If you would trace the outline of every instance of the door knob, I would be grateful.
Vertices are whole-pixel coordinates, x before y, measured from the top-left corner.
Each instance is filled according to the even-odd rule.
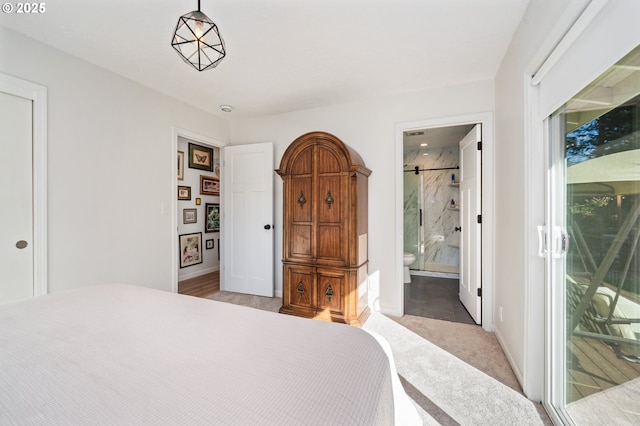
[[[28,245],[27,241],[21,240],[16,243],[16,247],[19,249],[23,249],[27,247]]]
[[[463,229],[460,227],[455,227],[454,230],[458,232],[459,232]]]
[[[271,229],[271,225],[268,224],[264,226],[264,229],[268,230]]]

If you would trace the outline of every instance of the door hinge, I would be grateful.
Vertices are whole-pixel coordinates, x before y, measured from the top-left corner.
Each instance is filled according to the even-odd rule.
[[[478,141],[477,144],[477,150],[481,151],[482,149],[482,141]]]
[[[477,215],[477,223],[480,224],[482,223],[482,215]]]
[[[477,291],[477,295],[478,297],[482,297],[482,288],[478,288]]]

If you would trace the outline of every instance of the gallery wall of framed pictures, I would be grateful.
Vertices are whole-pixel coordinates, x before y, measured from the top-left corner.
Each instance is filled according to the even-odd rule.
[[[219,147],[211,146],[178,136],[177,167],[177,188],[178,222],[179,246],[176,250],[180,258],[180,269],[178,275],[179,280],[193,277],[216,270],[219,266],[220,232],[220,169],[221,151]]]

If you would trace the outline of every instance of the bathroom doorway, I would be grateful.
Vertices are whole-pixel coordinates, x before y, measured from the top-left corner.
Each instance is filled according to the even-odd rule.
[[[439,127],[427,127],[403,131],[403,234],[404,264],[409,266],[410,273],[404,272],[404,312],[408,314],[471,324],[481,323],[482,317],[481,307],[480,236],[480,216],[476,219],[476,213],[481,212],[481,124],[471,123]]]

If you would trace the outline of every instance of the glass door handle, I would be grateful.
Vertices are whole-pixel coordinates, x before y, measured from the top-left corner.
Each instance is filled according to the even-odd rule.
[[[554,226],[552,235],[551,240],[551,247],[546,250],[550,251],[553,258],[561,258],[565,256],[569,248],[569,236],[565,228],[561,226]]]
[[[537,227],[538,235],[538,256],[544,258],[545,258],[548,252],[547,233],[547,227],[540,225]]]
[[[551,238],[549,235],[547,227],[542,225],[537,227],[538,233],[538,256],[545,258],[550,252],[553,258],[561,258],[565,256],[569,249],[569,245],[570,237],[565,228],[560,226],[554,226]]]
[[[566,230],[562,230],[560,235],[559,238],[560,240],[559,255],[564,255],[568,252],[570,244],[570,237]]]

